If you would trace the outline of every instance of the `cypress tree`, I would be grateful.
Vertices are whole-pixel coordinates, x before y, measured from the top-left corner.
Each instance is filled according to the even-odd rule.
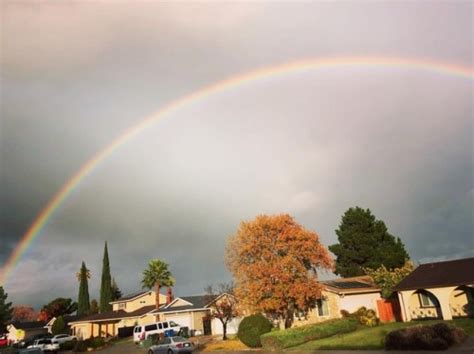
[[[99,310],[100,314],[101,313],[112,310],[110,303],[113,297],[112,290],[112,285],[109,260],[107,245],[107,242],[105,242],[104,251],[102,272],[100,293]]]
[[[90,308],[89,295],[88,284],[89,272],[84,262],[82,264],[79,275],[79,282],[80,280],[78,299],[78,304],[77,315],[81,316],[84,315],[89,314]]]

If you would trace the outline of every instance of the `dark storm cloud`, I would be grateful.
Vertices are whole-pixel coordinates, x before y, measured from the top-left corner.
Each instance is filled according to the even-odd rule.
[[[326,245],[336,242],[334,232],[345,209],[354,205],[371,208],[378,217],[385,220],[392,234],[402,237],[415,261],[473,255],[472,88],[471,81],[410,69],[362,69],[344,68],[334,71],[312,71],[265,80],[207,98],[168,117],[116,151],[78,186],[47,224],[6,285],[14,301],[41,304],[53,296],[75,296],[77,289],[74,273],[84,259],[92,272],[91,295],[97,297],[104,239],[109,241],[112,271],[124,293],[139,289],[140,274],[149,259],[158,257],[168,261],[177,280],[177,294],[200,293],[205,285],[230,279],[222,260],[226,239],[242,221],[261,213],[289,212],[307,227],[317,231]],[[468,65],[472,62],[471,2],[441,2],[429,5],[415,2],[319,3],[152,4],[54,3],[21,3],[6,3],[2,19],[1,192],[1,264],[46,202],[83,163],[130,126],[173,99],[207,84],[247,70],[301,58],[343,55],[390,55],[425,58]]]

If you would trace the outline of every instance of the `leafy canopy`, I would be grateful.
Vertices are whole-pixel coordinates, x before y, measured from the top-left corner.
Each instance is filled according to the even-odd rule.
[[[243,304],[257,311],[262,311],[284,320],[286,328],[290,326],[296,310],[306,311],[313,306],[320,294],[321,286],[318,282],[317,273],[319,269],[328,270],[332,269],[333,262],[326,248],[320,243],[318,235],[298,224],[290,215],[259,215],[253,221],[241,223],[235,235],[229,238],[226,251],[226,263],[234,278],[236,286],[236,295]]]
[[[376,219],[369,209],[365,210],[359,207],[347,209],[342,218],[341,224],[336,231],[339,243],[329,246],[329,250],[336,255],[336,266],[335,273],[344,277],[348,277],[364,275],[364,268],[376,269],[383,265],[390,270],[397,268],[402,267],[409,258],[404,246],[400,239],[395,237],[389,233],[384,222]]]
[[[52,326],[52,328],[51,330],[53,335],[64,334],[68,333],[65,322],[63,316],[58,316],[60,317],[57,317]]]
[[[11,320],[12,316],[12,304],[11,302],[7,302],[8,295],[4,290],[4,289],[1,285],[0,288],[0,333],[4,333],[4,332],[9,321]]]
[[[168,268],[168,264],[158,259],[155,259],[150,261],[147,268],[143,272],[142,284],[143,288],[151,289],[157,285],[167,287],[173,286],[175,282],[174,278]]]
[[[410,261],[407,261],[402,267],[391,270],[388,269],[383,265],[378,268],[374,270],[367,268],[364,269],[367,275],[371,276],[373,280],[381,289],[381,294],[383,298],[389,298],[393,293],[393,288],[414,270],[415,268],[414,264]]]
[[[72,299],[68,298],[57,298],[52,301],[46,305],[44,305],[41,311],[40,316],[43,320],[48,320],[52,318],[67,315],[72,313],[77,310],[77,303],[72,301]]]

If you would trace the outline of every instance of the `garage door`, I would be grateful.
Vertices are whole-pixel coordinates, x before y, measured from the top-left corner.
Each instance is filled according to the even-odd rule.
[[[189,314],[174,314],[176,315],[167,314],[166,316],[166,320],[175,322],[182,327],[188,327],[190,330],[195,328],[192,326],[191,315]]]
[[[238,331],[238,327],[240,323],[240,318],[233,318],[227,325],[227,334],[236,334]],[[222,335],[223,333],[223,329],[222,322],[218,319],[214,318],[212,321],[212,334],[215,335]]]

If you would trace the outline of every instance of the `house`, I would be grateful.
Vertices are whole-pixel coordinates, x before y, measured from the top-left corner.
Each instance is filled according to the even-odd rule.
[[[161,321],[173,321],[182,326],[188,327],[191,333],[210,334],[217,334],[222,333],[222,327],[211,318],[212,308],[210,298],[206,295],[176,297],[174,300],[170,291],[167,296],[160,294],[160,301],[161,305],[159,310],[156,309],[155,302],[155,291],[145,291],[123,297],[117,301],[111,302],[113,309],[107,312],[84,317],[70,323],[74,335],[84,339],[100,336],[102,337],[115,336],[119,335],[122,329],[126,330],[132,328],[137,325],[145,325]],[[234,324],[229,327],[228,333],[236,333],[235,320]]]
[[[429,318],[449,320],[456,317],[472,317],[474,313],[474,258],[465,258],[456,260],[423,264],[417,268],[394,288],[398,293],[399,300],[402,311],[402,317],[403,321],[409,321],[415,319],[424,319]]]
[[[9,342],[15,343],[22,340],[27,339],[35,335],[42,334],[47,334],[47,330],[45,327],[45,321],[19,322],[15,321],[7,326],[7,338]]]
[[[293,325],[297,326],[324,321],[330,319],[342,317],[341,311],[344,310],[350,313],[354,312],[362,306],[374,310],[378,316],[377,301],[381,299],[381,295],[380,288],[375,285],[369,276],[357,276],[359,277],[343,278],[334,279],[320,282],[323,287],[321,291],[320,297],[316,302],[316,306],[305,313],[295,314],[295,319]]]
[[[155,310],[155,291],[143,291],[128,295],[110,303],[113,306],[111,311],[95,314],[83,317],[70,323],[72,334],[80,338],[86,339],[92,337],[106,337],[118,335],[120,328],[126,328],[133,327],[138,324],[149,324],[156,321],[155,316],[151,315],[151,311]],[[167,299],[166,295],[160,294],[160,303],[166,304]]]

